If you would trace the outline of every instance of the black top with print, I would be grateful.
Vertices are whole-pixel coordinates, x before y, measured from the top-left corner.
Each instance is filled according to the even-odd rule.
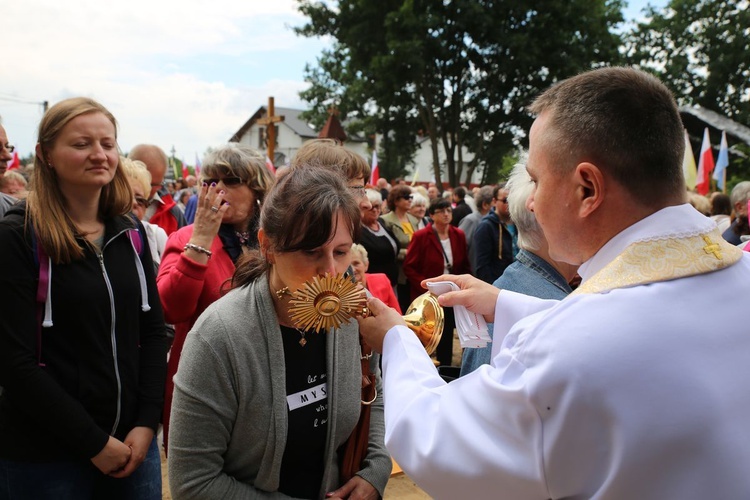
[[[326,365],[326,334],[310,331],[305,334],[306,345],[300,345],[301,334],[294,328],[281,326],[284,348],[288,418],[287,441],[281,465],[279,492],[298,498],[317,498],[322,481],[327,430],[328,409]]]

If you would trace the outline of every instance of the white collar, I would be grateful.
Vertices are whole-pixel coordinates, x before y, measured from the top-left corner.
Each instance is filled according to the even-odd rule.
[[[149,202],[150,204],[154,202],[164,205],[165,203],[160,196],[158,192],[156,192]]]
[[[693,208],[690,204],[666,207],[633,224],[613,237],[590,258],[580,266],[578,272],[584,282],[593,276],[619,255],[630,245],[635,242],[650,241],[670,238],[694,236],[708,232],[716,228],[716,223]]]

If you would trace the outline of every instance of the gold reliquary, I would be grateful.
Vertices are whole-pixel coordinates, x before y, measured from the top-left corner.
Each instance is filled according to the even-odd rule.
[[[327,274],[322,277],[317,276],[310,279],[292,294],[289,305],[290,318],[297,329],[304,330],[313,330],[317,333],[339,328],[343,323],[348,323],[355,316],[367,317],[369,313],[367,306],[367,293],[361,286],[342,274],[332,276]],[[409,307],[404,318],[408,326],[417,336],[429,354],[433,353],[441,339],[444,323],[444,311],[433,294],[427,292],[413,301]]]

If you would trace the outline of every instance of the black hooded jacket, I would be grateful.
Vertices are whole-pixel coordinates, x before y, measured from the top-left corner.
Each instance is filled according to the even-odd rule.
[[[110,434],[121,440],[136,426],[145,426],[156,430],[161,416],[166,368],[166,342],[164,321],[155,281],[154,270],[146,238],[141,238],[143,246],[139,256],[128,233],[136,223],[125,215],[105,221],[104,244],[100,254],[80,239],[86,257],[68,264],[52,264],[50,276],[51,327],[40,328],[39,307],[36,300],[39,271],[31,236],[24,228],[25,203],[9,210],[0,222],[0,291],[0,385],[5,389],[0,398],[0,457],[12,460],[41,462],[55,460],[90,459],[103,449]],[[149,311],[143,309],[141,287],[145,283]],[[140,259],[141,274],[135,260]]]

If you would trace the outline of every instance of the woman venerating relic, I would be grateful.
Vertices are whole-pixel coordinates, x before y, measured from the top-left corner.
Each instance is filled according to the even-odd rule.
[[[358,324],[353,319],[323,333],[296,328],[288,309],[295,293],[313,278],[342,275],[350,265],[352,244],[360,229],[358,203],[337,175],[320,168],[305,168],[289,171],[272,190],[262,208],[258,250],[243,257],[233,279],[233,290],[206,309],[188,335],[175,379],[169,447],[169,471],[171,491],[174,498],[326,498],[378,498],[383,492],[391,470],[391,460],[383,445],[384,425],[376,356],[371,359],[370,366],[377,378],[378,396],[371,406],[369,444],[362,468],[350,480],[341,482],[340,473],[343,449],[360,416],[362,378]]]

